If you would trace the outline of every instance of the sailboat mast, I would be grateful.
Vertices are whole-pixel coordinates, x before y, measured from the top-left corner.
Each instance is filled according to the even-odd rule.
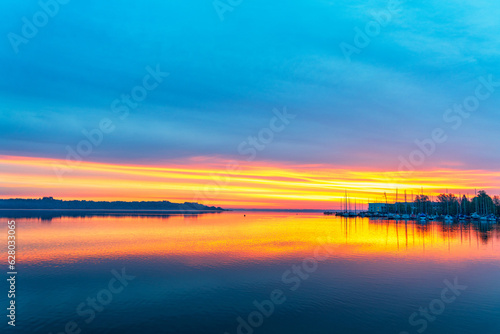
[[[475,189],[475,204],[476,212],[478,212],[478,202],[477,193],[477,189]]]
[[[412,208],[412,216],[414,214],[413,209],[414,204],[413,206],[414,201],[413,191],[413,189],[411,193]]]
[[[348,206],[347,192],[345,189],[345,211],[347,214]]]
[[[405,195],[405,214],[407,214],[407,203],[406,188],[404,193]]]
[[[396,194],[395,209],[395,213],[398,213],[399,209],[398,211],[398,188],[396,188]]]

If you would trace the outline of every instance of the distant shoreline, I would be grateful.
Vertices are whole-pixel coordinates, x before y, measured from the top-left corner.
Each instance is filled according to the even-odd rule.
[[[202,211],[211,212],[226,211],[220,207],[210,206],[192,202],[176,203],[168,201],[135,201],[131,202],[117,201],[67,200],[59,200],[52,197],[45,197],[33,199],[0,199],[0,209],[7,210],[82,210],[107,211],[112,210],[117,211],[159,211],[184,212],[189,211],[198,212]]]
[[[92,209],[0,209],[0,217],[3,218],[13,219],[32,218],[39,218],[46,221],[50,221],[55,218],[66,217],[94,217],[98,216],[103,217],[143,216],[168,217],[177,215],[192,216],[211,214],[219,214],[227,210],[143,210],[134,210]]]

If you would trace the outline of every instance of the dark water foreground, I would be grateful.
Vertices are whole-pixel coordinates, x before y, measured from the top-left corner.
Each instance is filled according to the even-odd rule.
[[[50,219],[35,217],[16,217],[17,237],[16,327],[11,329],[4,314],[0,329],[4,333],[258,333],[500,333],[500,227],[495,224],[457,224],[400,222],[328,217],[317,214],[260,213],[224,212],[219,214],[195,215],[97,215],[55,216]],[[2,233],[7,234],[6,224],[2,224]],[[7,253],[6,245],[2,244],[2,252]]]

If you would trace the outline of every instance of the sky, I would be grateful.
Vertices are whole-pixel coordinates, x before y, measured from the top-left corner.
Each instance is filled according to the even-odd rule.
[[[196,201],[229,207],[280,207],[325,208],[337,204],[346,189],[361,202],[380,199],[383,192],[423,189],[432,195],[449,189],[464,193],[480,188],[500,194],[500,158],[498,140],[500,85],[500,25],[500,4],[489,1],[327,1],[316,0],[279,2],[237,0],[172,2],[152,0],[145,2],[126,1],[10,0],[1,2],[0,27],[0,198],[53,196],[57,198]]]

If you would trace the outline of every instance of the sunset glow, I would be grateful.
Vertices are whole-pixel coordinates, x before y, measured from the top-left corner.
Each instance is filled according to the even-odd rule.
[[[473,195],[475,187],[496,195],[500,188],[500,172],[460,170],[448,169],[419,171],[409,174],[376,170],[350,169],[324,165],[287,165],[283,163],[257,162],[238,163],[199,157],[162,165],[131,165],[84,162],[68,166],[64,160],[8,156],[1,156],[0,167],[1,198],[19,197],[24,198],[51,196],[61,199],[83,199],[135,201],[139,200],[168,200],[174,202],[197,202],[229,208],[285,208],[318,209],[338,208],[347,190],[353,206],[355,199],[359,208],[366,208],[367,201],[382,201],[385,191],[389,201],[394,201],[397,188],[399,193],[398,201],[404,201],[404,189],[410,202],[412,193],[416,195],[423,190],[425,194],[433,196],[446,191]],[[65,173],[56,173],[63,168]]]

